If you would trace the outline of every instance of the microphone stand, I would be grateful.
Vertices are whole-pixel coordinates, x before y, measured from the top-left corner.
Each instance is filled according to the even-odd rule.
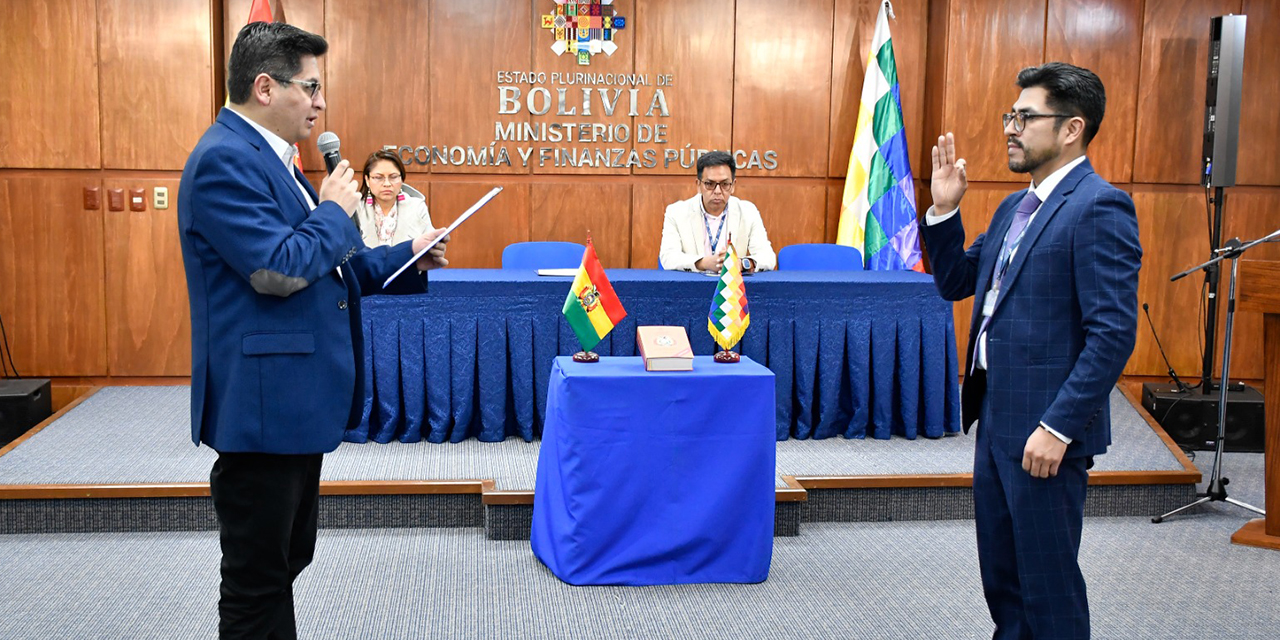
[[[1225,487],[1230,481],[1221,475],[1222,469],[1221,458],[1224,450],[1226,416],[1228,403],[1229,375],[1238,271],[1238,259],[1246,251],[1256,245],[1280,238],[1280,228],[1264,237],[1242,244],[1238,238],[1231,239],[1221,249],[1215,250],[1216,256],[1203,264],[1193,267],[1172,277],[1172,282],[1202,269],[1211,269],[1227,258],[1231,260],[1228,300],[1225,325],[1222,371],[1219,390],[1218,427],[1213,464],[1209,482],[1204,493],[1198,494],[1197,500],[1159,516],[1151,518],[1153,523],[1161,523],[1164,519],[1206,502],[1223,501],[1262,515],[1266,511],[1228,496]]]

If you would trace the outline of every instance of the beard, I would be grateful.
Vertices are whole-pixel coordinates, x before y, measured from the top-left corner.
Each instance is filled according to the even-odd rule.
[[[1008,161],[1008,166],[1011,171],[1017,173],[1030,173],[1061,154],[1061,148],[1055,147],[1028,150],[1020,140],[1010,138],[1010,142],[1016,146],[1023,152],[1022,160],[1016,160],[1011,156]]]

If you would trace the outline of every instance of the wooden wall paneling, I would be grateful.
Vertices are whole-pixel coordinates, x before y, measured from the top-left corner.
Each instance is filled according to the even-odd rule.
[[[190,152],[213,119],[213,63],[211,6],[207,0],[100,0],[98,11],[102,133],[102,167],[112,169],[182,169]]]
[[[496,130],[497,123],[519,127],[529,122],[528,112],[522,107],[517,114],[500,115],[499,72],[528,71],[531,57],[530,14],[501,0],[468,1],[456,0],[435,0],[429,40],[432,44],[429,76],[437,81],[431,83],[428,104],[429,128],[421,129],[422,139],[412,144],[471,147],[486,150],[499,139]],[[432,165],[431,171],[445,173],[529,173],[517,150],[533,143],[500,141],[492,148],[505,147],[511,164],[483,166]],[[400,127],[401,135],[416,134],[416,130]],[[495,154],[488,154],[490,163],[496,162]],[[529,85],[520,85],[523,94],[528,91]],[[477,38],[476,33],[485,33],[487,37]]]
[[[630,26],[618,32],[614,40],[618,48],[612,55],[601,54],[592,55],[590,65],[580,65],[570,51],[558,56],[550,49],[554,39],[552,32],[541,27],[541,16],[550,14],[554,6],[552,2],[532,2],[530,27],[533,53],[532,69],[548,74],[548,81],[542,86],[551,92],[550,110],[544,115],[529,115],[533,125],[583,125],[604,124],[612,131],[615,125],[624,125],[633,133],[636,119],[630,116],[630,86],[586,84],[550,83],[550,75],[557,72],[571,78],[580,73],[603,74],[632,74],[635,70],[635,38],[640,37],[662,37],[662,34],[639,34]],[[557,142],[542,141],[526,143],[533,151],[529,161],[533,174],[606,174],[623,175],[632,173],[627,167],[602,167],[596,152],[607,152],[611,163],[618,154],[615,150],[623,150],[620,159],[623,163],[635,144],[631,135],[625,143],[615,139],[603,139],[584,143],[578,141],[580,131],[575,127],[572,140]],[[613,4],[616,14],[624,17],[633,26],[636,9],[636,0],[616,0]],[[615,89],[623,89],[612,117],[605,115],[599,89],[607,89],[611,100]],[[639,86],[636,110],[643,116],[648,110],[655,86]],[[591,116],[583,115],[583,89],[591,89]],[[559,115],[558,92],[562,88],[566,90],[565,115]],[[527,100],[531,87],[525,87],[521,97],[522,108],[528,114]],[[561,151],[576,157],[578,166],[559,156]],[[540,149],[552,149],[545,161],[540,160]],[[582,155],[589,150],[588,163],[581,163]],[[540,98],[534,106],[542,107]]]
[[[104,212],[105,299],[106,303],[108,376],[187,376],[191,375],[190,312],[178,230],[176,205],[179,179],[118,179],[104,180],[104,189],[145,189],[146,211]],[[153,194],[156,187],[168,188],[170,207],[162,210],[153,209]]]
[[[1280,228],[1280,189],[1244,187],[1228,190],[1224,214],[1223,239],[1239,238],[1244,242],[1260,238]],[[1262,314],[1255,312],[1238,312],[1235,316],[1231,370],[1231,379],[1263,379],[1265,370],[1263,346],[1263,327]],[[1225,315],[1230,273],[1228,261],[1221,274],[1218,332],[1218,347],[1216,353],[1215,372],[1220,374],[1225,326]],[[1280,261],[1280,245],[1268,243],[1249,249],[1245,259]]]
[[[974,0],[951,3],[948,28],[946,74],[941,90],[945,92],[942,131],[954,131],[959,156],[967,159],[969,181],[1001,181],[1018,179],[1008,171],[1005,140],[1000,114],[1010,111],[1020,92],[1015,83],[1017,73],[1023,68],[1041,63],[1044,58],[1044,35],[1046,0],[1012,3],[1001,0]],[[931,147],[938,134],[930,134]]]
[[[0,13],[0,58],[6,61],[0,68],[0,83],[5,89],[0,95],[0,167],[37,168],[97,168],[101,166],[99,119],[99,73],[97,56],[96,0],[66,0],[59,2],[8,2]]]
[[[633,29],[624,37],[635,38],[636,72],[656,79],[661,73],[673,76],[674,84],[663,88],[671,117],[636,117],[636,125],[666,126],[666,143],[636,142],[634,147],[643,154],[651,150],[656,156],[657,164],[654,168],[633,167],[633,174],[689,175],[692,171],[681,166],[678,157],[673,161],[668,152],[677,153],[688,144],[694,149],[731,149],[734,94],[734,0],[650,0],[637,5]],[[656,246],[653,260],[656,265]]]
[[[290,24],[306,31],[327,37],[325,31],[325,16],[326,4],[341,7],[355,4],[349,0],[336,2],[323,0],[269,0],[275,21]],[[247,21],[252,0],[221,0],[224,4],[223,18],[224,24],[224,38],[223,61],[224,69],[236,37]],[[315,141],[320,132],[328,130],[326,113],[322,112],[315,125],[309,139],[298,144],[302,165],[307,170],[323,169],[324,162],[315,145]],[[330,39],[330,52],[318,60],[323,80],[322,94],[328,99],[328,89],[334,79],[326,71],[329,59],[333,57],[334,42]]]
[[[427,105],[432,76],[430,62],[433,43],[429,4],[426,0],[381,0],[353,2],[330,2],[325,13],[325,33],[331,44],[326,67],[326,126],[342,139],[343,157],[349,159],[359,176],[367,156],[386,145],[429,145]],[[406,171],[426,172],[427,165],[406,161]]]
[[[825,224],[827,213],[827,186],[825,181],[811,180],[782,180],[744,177],[739,180],[735,193],[737,197],[752,202],[759,208],[765,229],[775,252],[786,246],[793,244],[822,242],[825,236]]]
[[[631,253],[630,268],[651,269],[661,268],[658,257],[661,243],[661,237],[666,206],[697,194],[694,177],[690,176],[680,178],[674,177],[660,181],[637,181],[632,188],[631,210],[632,212]]]
[[[105,375],[106,371],[106,341],[103,287],[103,212],[83,209],[83,188],[100,187],[102,182],[65,173],[36,176],[0,178],[0,205],[7,199],[7,206],[0,206],[0,255],[0,308],[16,367],[23,376]]]
[[[1270,36],[1280,30],[1280,6],[1273,0],[1244,0],[1243,12],[1247,17],[1244,73],[1242,87],[1241,122],[1237,174],[1239,184],[1280,186],[1280,164],[1275,161],[1274,142],[1280,139],[1280,119],[1276,115],[1276,105],[1280,103],[1280,85],[1275,80],[1280,74],[1280,40]]]
[[[531,184],[530,240],[570,241],[585,244],[589,232],[592,237],[598,257],[605,268],[627,268],[631,263],[630,251],[632,225],[630,184],[613,182],[583,182],[569,183],[557,181]]]
[[[1138,113],[1147,116],[1137,119],[1133,182],[1195,184],[1199,182],[1203,144],[1203,124],[1208,57],[1209,19],[1214,16],[1240,12],[1240,0],[1146,0],[1141,34],[1143,43],[1138,95]]]
[[[1209,258],[1209,239],[1204,192],[1193,187],[1175,189],[1134,184],[1132,194],[1137,212],[1143,256],[1139,279],[1139,306],[1145,302],[1165,350],[1175,371],[1189,380],[1200,374],[1203,326],[1200,320],[1203,274],[1189,276],[1172,283],[1170,277]],[[1128,375],[1165,375],[1166,369],[1144,316],[1139,322],[1134,352],[1125,370]]]
[[[827,176],[842,177],[846,175],[860,107],[862,88],[880,3],[866,0],[835,0],[832,56],[831,139]],[[918,177],[921,171],[929,172],[928,155],[920,152],[924,139],[925,58],[928,44],[929,8],[927,0],[899,0],[893,4],[897,19],[889,18],[889,27],[897,66],[905,132],[913,174]]]
[[[530,186],[526,184],[508,184],[500,194],[453,234],[446,253],[451,268],[500,268],[502,249],[509,244],[530,240]],[[493,187],[490,182],[465,182],[444,181],[431,184],[431,201],[432,223],[438,227],[446,226]]]
[[[1142,0],[1049,0],[1044,60],[1066,62],[1089,69],[1098,75],[1106,89],[1106,110],[1100,131],[1088,150],[1090,161],[1101,176],[1114,183],[1128,183],[1132,178],[1137,97],[1142,39],[1135,37],[1142,24]]]
[[[797,176],[822,177],[827,174],[830,131],[833,0],[738,0],[734,36],[735,46],[733,148],[747,153],[773,151],[777,153],[777,169],[772,171],[754,168],[741,170],[739,175]]]

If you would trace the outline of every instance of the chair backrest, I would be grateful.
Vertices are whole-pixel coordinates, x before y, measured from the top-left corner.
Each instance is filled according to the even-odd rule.
[[[515,242],[505,247],[502,254],[501,262],[504,269],[574,268],[580,266],[586,246],[577,243],[552,241]]]
[[[861,253],[853,247],[833,244],[814,243],[812,244],[796,244],[783,247],[778,253],[778,270],[818,270],[841,271],[864,271]]]

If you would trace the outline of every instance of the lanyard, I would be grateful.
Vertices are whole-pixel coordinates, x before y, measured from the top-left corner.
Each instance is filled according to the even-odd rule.
[[[714,239],[711,234],[710,225],[707,213],[703,214],[704,226],[708,239],[710,242],[710,249],[713,254],[715,253],[726,221],[727,213],[727,205],[725,210],[720,217],[720,223],[715,234]]]
[[[1007,250],[1003,250],[999,257],[994,278],[995,286],[993,287],[998,289],[1015,253],[1016,253],[1022,239],[1030,225],[1030,219],[1027,223],[1013,241],[1008,244]]]

